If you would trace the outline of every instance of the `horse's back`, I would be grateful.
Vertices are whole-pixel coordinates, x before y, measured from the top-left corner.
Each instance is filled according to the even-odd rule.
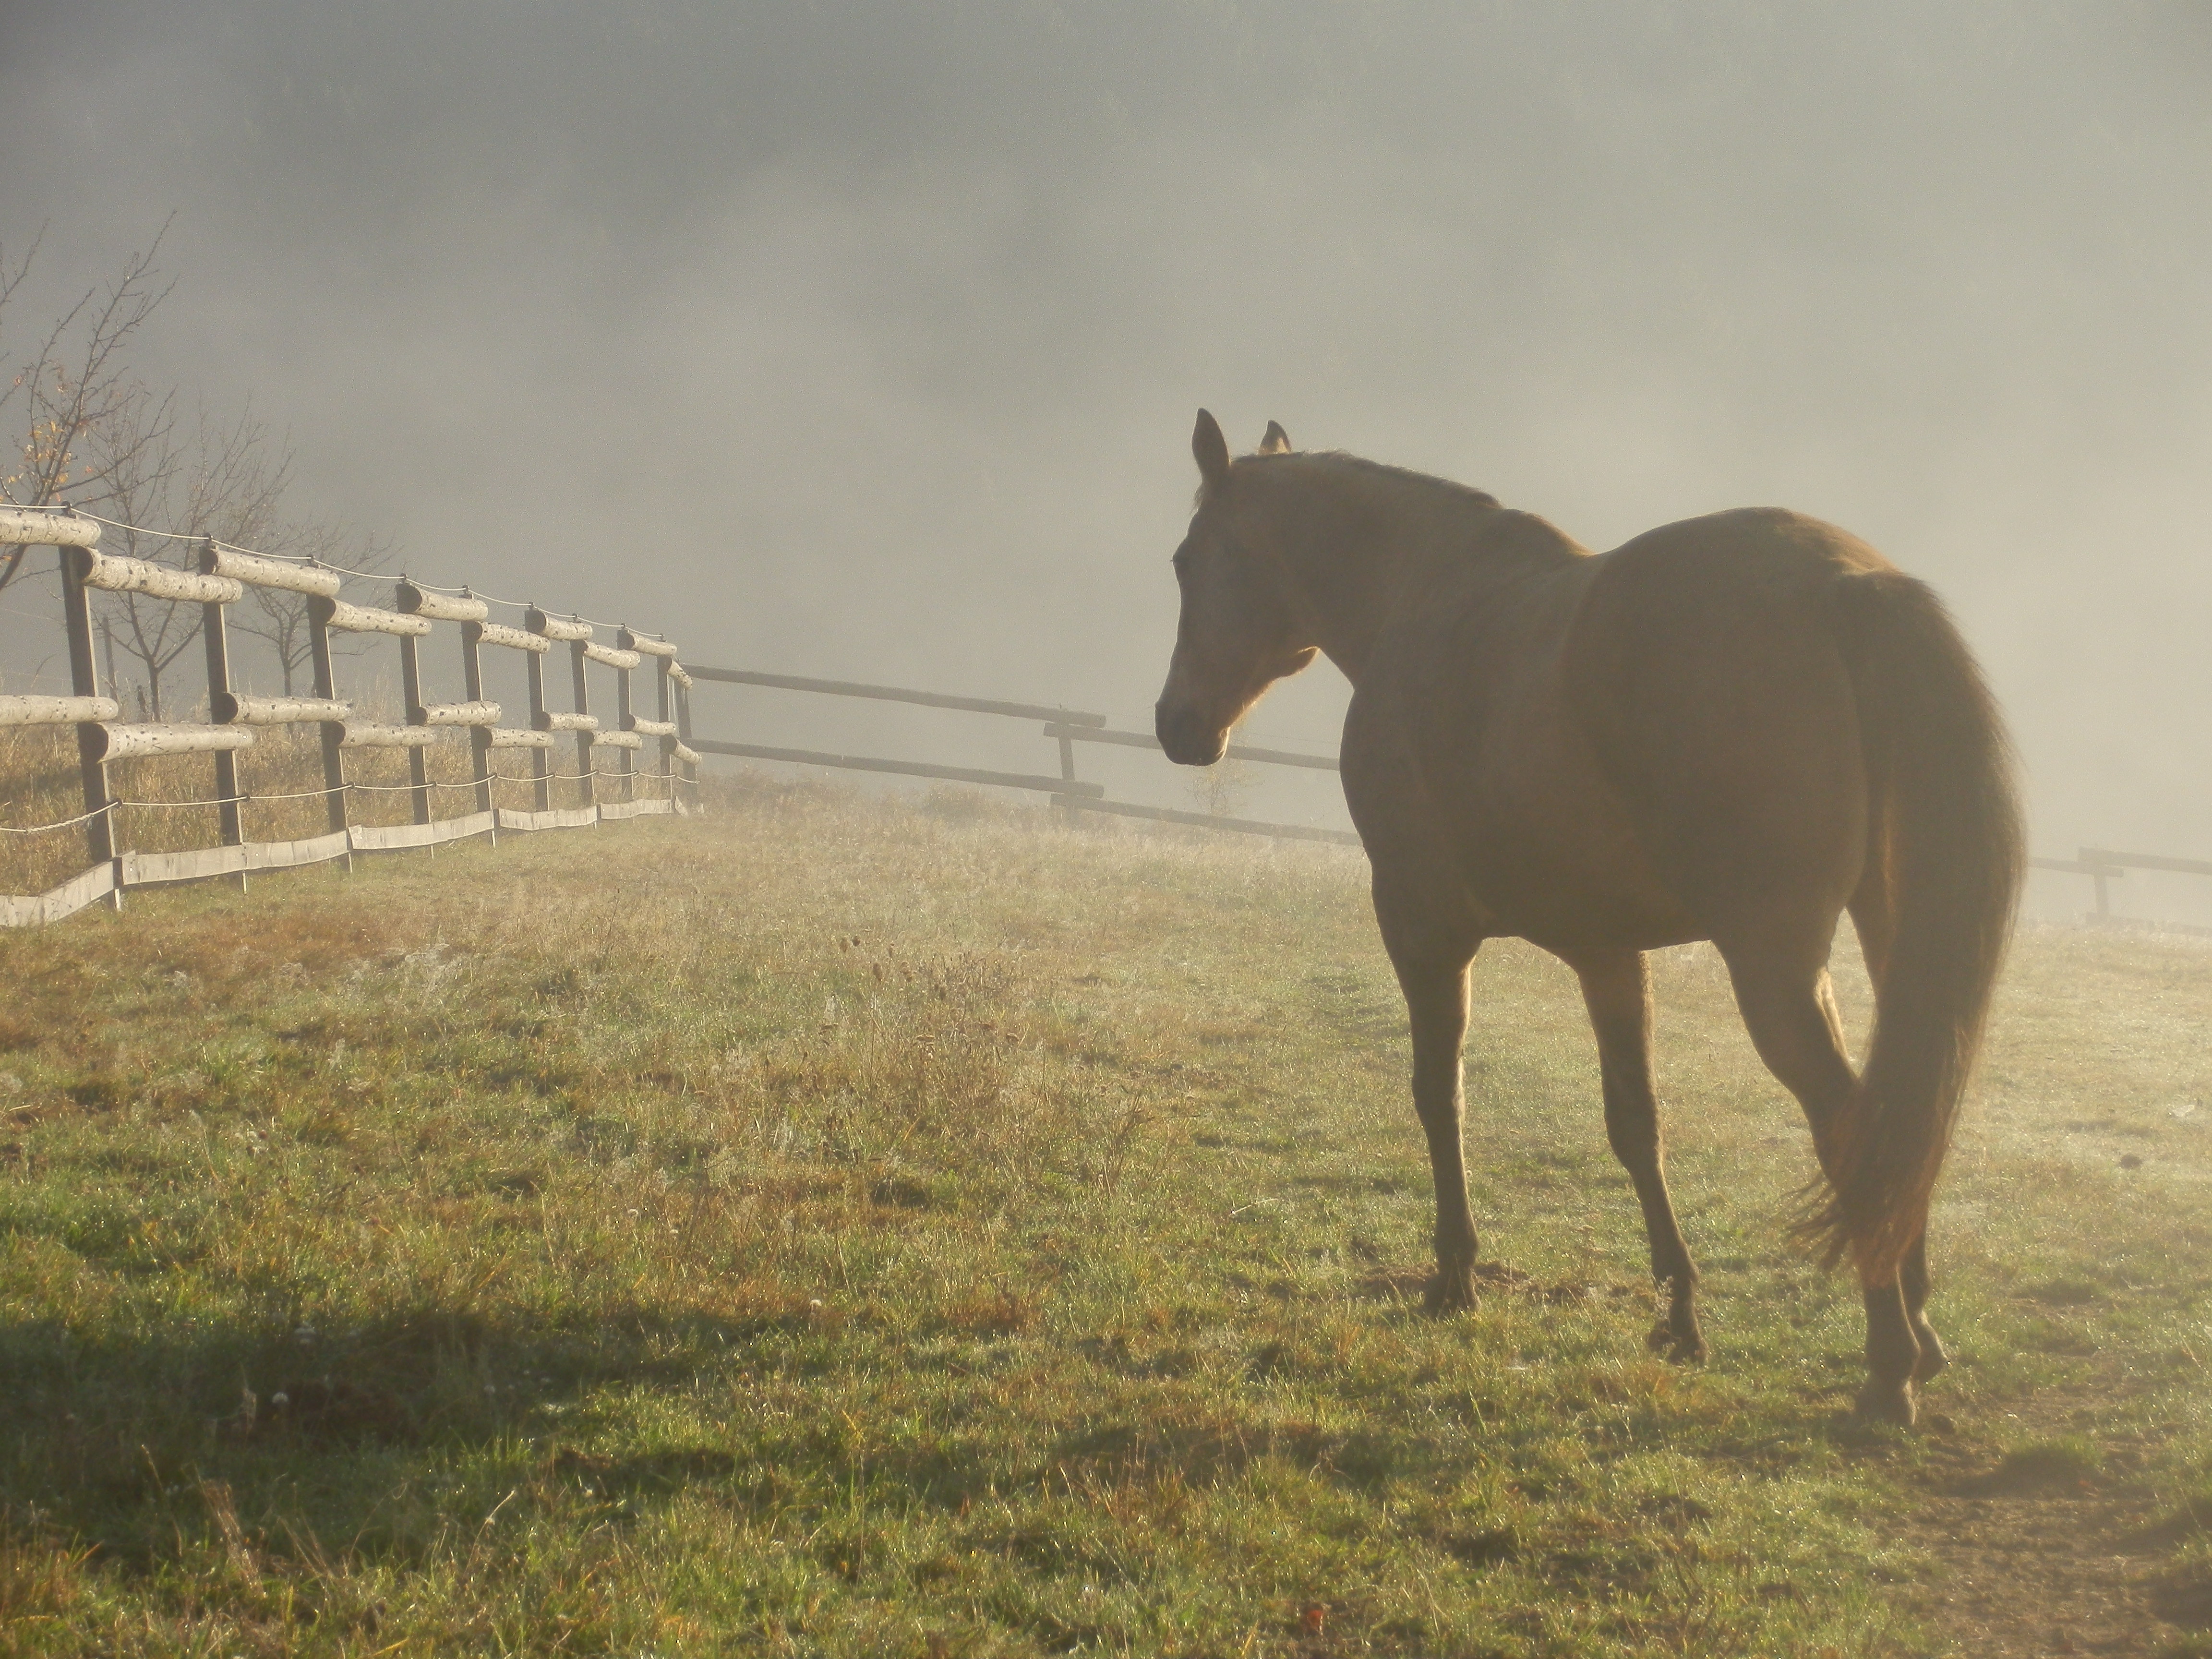
[[[1776,906],[1833,909],[1849,898],[1864,860],[1869,810],[1866,762],[1852,684],[1833,615],[1838,582],[1852,574],[1892,568],[1872,548],[1828,524],[1778,509],[1744,509],[1661,526],[1597,558],[1561,659],[1565,692],[1656,870],[1715,930],[1753,923]]]

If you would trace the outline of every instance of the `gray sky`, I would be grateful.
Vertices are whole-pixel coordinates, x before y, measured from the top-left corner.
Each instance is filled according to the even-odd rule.
[[[856,6],[349,3],[67,4],[27,0],[0,11],[0,234],[13,254],[43,227],[40,308],[101,276],[173,213],[163,262],[180,280],[143,352],[147,373],[229,404],[249,394],[298,449],[297,513],[339,516],[397,540],[413,571],[668,629],[693,659],[1069,702],[1141,724],[1164,666],[1175,602],[1165,563],[1188,511],[1191,412],[1203,402],[1247,445],[1273,416],[1304,446],[1341,447],[1479,483],[1601,549],[1668,519],[1750,501],[1797,506],[1862,533],[1948,594],[2001,687],[2027,758],[2039,847],[2090,841],[2212,857],[2212,11],[2198,4],[1199,4]],[[1261,737],[1329,739],[1341,684],[1318,671],[1260,711]],[[903,744],[1040,767],[1039,739],[942,725],[875,728]],[[702,699],[702,730],[830,731],[793,702]]]

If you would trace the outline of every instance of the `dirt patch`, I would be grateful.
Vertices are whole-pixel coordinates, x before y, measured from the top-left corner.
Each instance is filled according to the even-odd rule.
[[[2177,1594],[2165,1516],[2152,1495],[2130,1476],[2134,1450],[2124,1443],[2089,1441],[2077,1427],[2095,1398],[2094,1393],[2053,1393],[2027,1403],[2004,1426],[2011,1449],[1972,1431],[1942,1434],[1948,1420],[1937,1414],[1928,1420],[1936,1433],[1922,1478],[1926,1496],[1908,1525],[1910,1540],[1936,1565],[1925,1613],[1956,1652],[1979,1659],[2044,1659],[2050,1655],[2166,1656],[2189,1652],[2191,1597]],[[2102,1449],[2102,1459],[2081,1455],[2084,1447]]]

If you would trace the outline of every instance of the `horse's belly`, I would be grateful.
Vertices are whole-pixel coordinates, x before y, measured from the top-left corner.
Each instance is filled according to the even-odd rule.
[[[1547,948],[1656,948],[1704,937],[1704,929],[1681,901],[1657,878],[1625,823],[1590,823],[1534,826],[1488,824],[1476,818],[1460,848],[1463,878],[1492,921],[1497,934],[1522,937]]]

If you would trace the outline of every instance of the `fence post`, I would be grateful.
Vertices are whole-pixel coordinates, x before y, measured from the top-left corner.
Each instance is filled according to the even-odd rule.
[[[489,727],[471,726],[470,732],[477,810],[481,812],[495,811],[490,757],[492,739]],[[464,623],[462,630],[465,698],[471,702],[484,701],[480,652],[480,623]],[[491,833],[491,845],[497,847],[496,826]],[[462,588],[463,598],[474,598],[471,589]]]
[[[416,637],[409,634],[400,637],[403,702],[407,722],[411,725],[422,721],[424,704]],[[407,751],[414,823],[425,825],[432,821],[425,747],[410,746]],[[403,608],[411,584],[404,574],[395,591],[394,609]]]
[[[688,684],[678,680],[675,684],[675,719],[678,726],[679,742],[687,748],[694,748]],[[691,789],[693,808],[699,806],[697,766],[696,763],[684,763],[684,775]],[[672,671],[669,678],[675,678]]]
[[[593,733],[585,728],[576,732],[578,763],[580,775],[580,784],[583,805],[595,806],[597,803]],[[580,716],[590,714],[584,639],[570,641],[574,713]]]
[[[1063,727],[1058,737],[1061,778],[1067,782],[1078,781],[1074,755],[1073,741]],[[1054,797],[1061,817],[1073,820],[1077,811],[1068,796]]]
[[[2118,867],[2107,863],[2100,854],[2100,849],[2083,848],[2077,850],[2077,862],[2086,867],[2093,880],[2096,917],[2101,921],[2108,921],[2111,916],[2109,880],[2113,875],[2125,873]]]
[[[327,827],[331,833],[345,832],[349,828],[348,792],[344,769],[343,743],[345,727],[343,721],[327,720],[319,722],[325,779]],[[308,608],[311,654],[316,695],[320,699],[336,700],[337,695],[329,634],[321,607],[311,603]],[[350,847],[343,860],[348,872],[353,868]]]
[[[630,669],[617,667],[617,730],[625,733],[629,732],[633,711],[632,705]],[[620,750],[619,770],[623,785],[623,799],[627,803],[636,799],[633,751],[625,746]],[[618,641],[629,633],[626,623],[617,636]]]
[[[545,730],[546,708],[544,679],[544,652],[527,653],[526,671],[532,730]],[[551,809],[550,747],[532,747],[532,753],[533,790],[533,810],[541,813]]]
[[[88,599],[83,575],[90,562],[81,548],[60,547],[59,553],[73,692],[77,696],[95,697],[100,695],[98,673],[93,643]],[[97,757],[105,751],[96,726],[79,724],[78,732],[88,855],[94,863],[112,863],[116,856],[112,797],[109,793],[105,762]],[[112,908],[121,908],[122,892],[119,884],[109,898]]]
[[[220,601],[209,601],[203,605],[202,634],[204,644],[210,717],[222,699],[232,693],[228,651],[226,605]],[[243,844],[241,803],[234,750],[219,750],[215,756],[220,831],[223,845]],[[235,876],[239,890],[247,891],[248,876],[242,870]],[[210,538],[202,547],[211,551],[214,544]]]
[[[672,724],[672,703],[671,658],[655,657],[658,720],[664,724]],[[659,774],[662,782],[662,792],[671,801],[673,811],[677,791],[672,746],[667,738],[664,737],[656,742],[659,757]]]

